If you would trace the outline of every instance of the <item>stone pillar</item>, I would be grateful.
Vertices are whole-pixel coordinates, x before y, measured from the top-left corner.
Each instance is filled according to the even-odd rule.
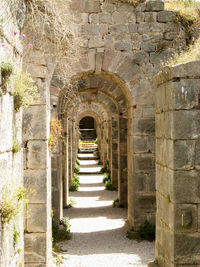
[[[64,137],[64,160],[63,165],[64,165],[63,182],[63,205],[64,207],[68,205],[69,193],[69,167],[68,163],[69,157],[68,144],[69,146],[68,135],[68,118],[65,118],[64,127],[64,132],[66,133]]]
[[[157,86],[156,95],[156,179],[157,201],[156,228],[156,259],[159,265],[169,267],[188,266],[195,267],[200,265],[200,258],[199,254],[200,248],[200,195],[199,191],[200,183],[200,177],[199,173],[200,167],[200,78],[200,61],[183,64],[169,68],[165,68],[160,75],[157,76],[155,81]]]
[[[49,92],[50,82],[54,67],[52,66],[50,61],[47,62],[44,58],[41,51],[40,58],[37,63],[28,64],[27,69],[36,81],[39,89],[40,98],[34,102],[34,104],[24,110],[23,119],[23,141],[26,146],[24,173],[24,181],[25,187],[34,191],[32,192],[28,206],[28,211],[29,215],[25,221],[25,265],[34,267],[39,266],[50,266],[51,262],[52,247],[51,236],[52,238],[51,207],[51,164],[48,146],[48,142],[50,127],[50,101]],[[37,52],[33,51],[33,58],[39,56]]]
[[[71,186],[71,184],[73,176],[73,170],[72,166],[73,168],[72,157],[72,144],[73,140],[72,135],[72,122],[69,118],[68,120],[68,163],[69,179],[69,186]]]
[[[120,117],[119,120],[119,134],[120,142],[119,153],[120,161],[119,176],[118,187],[119,203],[127,207],[127,182],[128,184],[127,177],[127,118]]]
[[[111,178],[113,187],[118,187],[118,133],[117,118],[116,120],[113,116],[112,121],[112,129],[111,137],[112,135],[111,142],[111,174]]]

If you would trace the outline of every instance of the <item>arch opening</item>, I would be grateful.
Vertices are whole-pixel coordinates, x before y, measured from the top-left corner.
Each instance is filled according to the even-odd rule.
[[[80,136],[81,140],[95,140],[97,136],[96,131],[96,122],[94,118],[89,116],[85,116],[87,117],[83,117],[80,121],[79,124],[79,128]]]

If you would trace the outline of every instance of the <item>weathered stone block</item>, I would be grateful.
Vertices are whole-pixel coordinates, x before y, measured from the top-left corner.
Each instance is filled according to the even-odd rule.
[[[136,23],[136,16],[134,12],[130,12],[130,9],[128,13],[127,12],[123,14],[125,15],[123,16],[127,16],[128,22],[129,23]]]
[[[200,182],[199,171],[193,170],[189,171],[174,171],[176,172],[171,171],[170,174],[171,177],[169,179],[173,181],[174,183],[173,193],[171,197],[173,202],[178,203],[200,203],[200,191],[199,193]]]
[[[154,135],[155,131],[155,123],[154,119],[137,119],[136,121],[135,119],[134,129],[135,130],[133,130],[136,135],[138,134],[143,135]]]
[[[32,263],[36,262],[36,263],[40,262],[41,263],[46,262],[46,234],[44,233],[26,233],[25,236],[25,263],[28,262],[32,262]]]
[[[127,16],[124,15],[124,13],[122,13],[115,11],[112,15],[112,19],[115,25],[116,24],[121,24],[129,22],[127,20]]]
[[[103,35],[108,33],[108,25],[104,24],[94,25],[96,24],[85,24],[87,25],[82,25],[82,28],[83,34],[90,35]]]
[[[174,260],[176,264],[180,263],[181,265],[184,261],[184,263],[193,265],[195,261],[198,264],[200,264],[199,255],[200,245],[199,241],[200,235],[200,233],[190,233],[192,234],[186,233],[188,234],[182,233],[176,233],[174,237],[174,242],[175,246],[174,247]]]
[[[42,141],[30,141],[28,142],[27,165],[30,170],[31,169],[44,169],[48,168],[49,164],[47,157],[48,146],[48,142],[46,141]]]
[[[150,62],[154,64],[159,63],[163,61],[164,62],[170,59],[172,56],[173,51],[169,50],[165,51],[159,52],[152,52],[150,55]]]
[[[136,6],[136,11],[141,12],[145,11],[146,7],[146,3],[141,3]]]
[[[156,45],[154,43],[148,42],[144,42],[143,44],[142,42],[141,49],[144,50],[146,52],[154,52],[156,49]]]
[[[150,171],[155,168],[155,161],[154,157],[150,154],[151,155],[147,154],[143,154],[141,155],[135,155],[134,158],[134,167],[136,172],[145,171],[143,172]]]
[[[148,152],[147,140],[148,139],[144,137],[134,136],[133,147],[134,154],[135,153],[143,153]]]
[[[24,184],[28,191],[30,191],[30,197],[29,199],[30,203],[46,203],[47,187],[47,179],[48,171],[46,170],[24,170]]]
[[[144,52],[136,52],[135,54],[134,52],[133,58],[133,62],[138,64],[145,63],[149,62],[149,57],[148,53]]]
[[[103,12],[111,12],[111,13],[115,11],[116,9],[116,5],[114,3],[110,2],[104,2],[102,3],[101,4],[101,8]]]
[[[164,24],[160,23],[145,22],[138,25],[138,31],[140,34],[152,32],[163,32],[164,30]]]
[[[172,109],[179,110],[179,109],[183,110],[188,110],[193,109],[198,107],[198,100],[197,102],[198,96],[200,83],[200,79],[181,79],[181,81],[179,82],[174,82],[170,81],[166,83],[166,93],[167,101],[166,101],[169,108]]]
[[[116,25],[112,25],[108,27],[108,31],[114,34],[119,33],[129,33],[129,30],[128,25],[122,24],[118,24]]]
[[[156,22],[157,20],[157,12],[145,12],[145,22]]]
[[[162,40],[163,36],[163,33],[156,33],[150,32],[152,33],[147,33],[143,34],[143,41],[151,41],[155,42],[156,40],[156,42]]]
[[[158,22],[172,22],[174,21],[176,17],[176,13],[172,11],[166,11],[168,10],[164,11],[158,12],[158,19],[157,17]]]
[[[180,24],[179,26],[178,22],[169,22],[165,24],[164,29],[165,32],[176,32],[176,33],[180,31]]]
[[[199,138],[196,142],[195,149],[195,165],[196,169],[198,169],[199,171],[200,167],[200,140]]]
[[[44,204],[28,204],[28,208],[29,216],[27,219],[27,231],[30,232],[34,233],[34,232],[38,233],[42,233],[46,232],[47,222],[46,218],[47,216],[46,209],[46,205]]]
[[[132,46],[131,43],[127,42],[116,42],[115,45],[115,47],[117,50],[124,51],[132,50]]]
[[[26,109],[24,110],[23,117],[23,137],[25,140],[36,139],[47,139],[49,130],[46,128],[48,127],[47,120],[47,115],[48,113],[46,105],[43,105],[39,106],[30,106]]]
[[[111,24],[112,22],[112,17],[110,13],[100,13],[99,16],[99,22],[103,24]]]
[[[175,204],[174,207],[174,225],[173,227],[176,232],[196,232],[197,230],[197,205],[185,204]]]
[[[83,12],[87,13],[91,13],[100,12],[100,2],[99,0],[89,1],[91,0],[86,0],[85,3],[84,7]]]
[[[99,14],[93,13],[89,15],[89,21],[91,24],[95,24],[99,23]]]
[[[101,36],[91,36],[89,40],[89,45],[88,43],[89,48],[102,47],[104,46],[105,42],[102,38]]]
[[[200,111],[198,110],[193,110],[189,111],[185,110],[180,110],[182,111],[177,111],[173,112],[173,125],[172,138],[175,139],[196,139],[200,137],[200,119],[199,121],[200,115]]]
[[[149,11],[160,11],[164,10],[164,2],[160,1],[148,1],[146,4],[146,10]]]
[[[145,13],[143,12],[137,12],[136,17],[136,19],[137,23],[144,22],[145,17]]]
[[[141,211],[144,210],[148,210],[148,212],[153,211],[155,211],[156,207],[156,198],[154,194],[142,194],[144,195],[140,195],[137,197],[137,201],[138,207]]]
[[[177,35],[177,33],[175,32],[166,32],[164,35],[164,39],[169,40],[174,40]]]
[[[178,141],[174,141],[174,162],[173,166],[169,166],[175,169],[189,169],[194,168],[195,156],[194,151],[195,153],[195,141],[191,140],[186,140],[182,141],[176,140]]]
[[[130,33],[136,33],[138,30],[138,25],[136,24],[129,24],[129,27],[128,25]]]

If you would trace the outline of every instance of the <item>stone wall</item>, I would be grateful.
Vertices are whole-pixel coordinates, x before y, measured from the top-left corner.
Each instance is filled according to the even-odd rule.
[[[16,195],[20,187],[23,187],[23,151],[22,147],[17,153],[13,153],[13,143],[14,139],[22,146],[22,110],[15,111],[14,106],[13,89],[12,82],[7,82],[5,86],[2,85],[2,77],[0,71],[0,202],[1,206],[7,200],[10,205],[13,205],[16,211],[17,200]],[[0,1],[0,67],[3,61],[12,63],[14,74],[22,69],[22,59],[20,51],[22,50],[22,42],[19,34],[25,18],[25,8],[22,0],[20,4],[20,11],[17,15],[14,9],[18,1],[12,1],[12,4],[5,1]],[[9,223],[1,223],[1,217],[0,220],[0,266],[4,267],[13,266],[23,266],[24,258],[23,254],[24,248],[24,239],[23,210],[16,216],[11,219]],[[16,31],[17,35],[14,35],[14,31]]]
[[[51,165],[48,141],[50,134],[50,83],[54,69],[54,62],[52,59],[51,55],[47,55],[43,52],[33,48],[28,57],[23,63],[23,68],[28,70],[36,83],[39,92],[39,96],[29,107],[24,110],[23,117],[23,142],[25,147],[24,166],[24,183],[27,188],[33,191],[28,206],[29,215],[25,222],[25,265],[33,267],[36,266],[50,266],[51,262],[52,243],[51,240],[52,236],[51,207],[51,190],[52,186],[51,181]]]
[[[157,86],[156,93],[156,173],[157,207],[156,230],[156,259],[159,265],[168,267],[181,266],[186,266],[197,267],[200,263],[199,253],[200,247],[200,219],[199,215],[200,207],[200,196],[199,192],[200,180],[200,175],[199,171],[200,163],[200,149],[199,151],[200,138],[200,61],[196,61],[183,64],[172,67],[165,67],[155,80]]]
[[[78,36],[82,37],[84,54],[78,63],[71,66],[72,78],[76,78],[80,85],[81,96],[84,90],[100,90],[116,100],[117,112],[113,115],[117,118],[118,136],[113,141],[113,155],[108,157],[110,162],[117,158],[117,164],[111,166],[114,184],[118,180],[119,196],[124,205],[128,204],[128,218],[129,224],[137,229],[146,219],[155,224],[155,130],[154,95],[153,77],[162,68],[162,62],[169,59],[175,50],[185,46],[185,32],[181,24],[177,22],[175,13],[164,10],[164,1],[147,1],[136,6],[118,1],[112,0],[105,1],[95,0],[75,0],[71,5],[71,12],[75,15],[76,23],[72,26]],[[94,94],[89,98],[87,94],[85,99],[92,103],[96,101],[103,106],[104,101],[112,111],[112,107],[105,97],[101,95],[94,99]],[[104,158],[106,145],[102,143],[101,147],[103,162]],[[115,81],[119,89],[114,88]],[[69,104],[65,111],[71,109]],[[76,105],[82,105],[81,101]]]

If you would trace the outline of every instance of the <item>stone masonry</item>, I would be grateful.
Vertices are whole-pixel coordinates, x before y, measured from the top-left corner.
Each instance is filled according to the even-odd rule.
[[[200,61],[196,61],[183,64],[172,67],[167,67],[154,79],[157,86],[156,95],[156,187],[157,193],[156,197],[157,201],[156,230],[156,256],[159,266],[173,267],[186,266],[197,267],[200,263],[199,253],[200,245],[200,235],[199,231],[200,219],[199,215],[200,197],[199,191],[200,181],[199,169],[200,157],[199,149],[200,131],[200,92],[199,88],[200,84]]]
[[[56,60],[49,52],[50,50],[43,51],[39,45],[28,50],[19,35],[15,36],[14,31],[28,35],[33,34],[29,32],[29,22],[26,18],[26,6],[24,1],[10,1],[2,0],[0,4],[0,18],[2,17],[0,36],[0,61],[12,61],[15,72],[22,70],[29,72],[37,85],[40,96],[33,104],[23,111],[14,112],[12,86],[8,85],[7,90],[0,97],[0,202],[4,188],[14,182],[18,187],[23,185],[29,190],[33,190],[28,206],[29,216],[24,219],[21,213],[14,222],[10,222],[9,231],[1,225],[0,265],[4,267],[23,265],[30,267],[50,267],[52,247],[51,240],[51,208],[54,212],[54,219],[57,223],[62,217],[63,206],[69,204],[68,193],[72,178],[78,150],[79,123],[82,118],[92,116],[95,120],[101,160],[105,166],[108,162],[113,186],[118,187],[118,196],[120,204],[128,208],[128,217],[127,224],[137,230],[147,220],[154,224],[157,204],[157,215],[156,260],[160,266],[189,266],[196,267],[200,264],[199,257],[199,176],[199,71],[200,62],[195,62],[164,69],[153,82],[154,78],[162,68],[163,62],[169,59],[173,53],[186,45],[186,36],[184,27],[177,21],[175,12],[164,10],[164,2],[160,0],[149,0],[135,6],[116,0],[73,0],[70,6],[74,19],[71,28],[82,41],[81,56],[69,67],[71,74],[70,87],[67,83],[64,88],[60,87],[63,81],[58,81],[54,78],[59,71],[56,65]],[[50,117],[62,120],[63,137],[54,153],[49,154]],[[14,132],[19,142],[23,144],[24,149],[14,155],[12,149]],[[17,245],[13,243],[14,227],[19,234]],[[155,149],[155,109],[156,111],[156,152]],[[156,166],[156,191],[155,188],[155,164]],[[20,5],[13,9],[16,3]],[[24,162],[21,161],[24,153]]]

